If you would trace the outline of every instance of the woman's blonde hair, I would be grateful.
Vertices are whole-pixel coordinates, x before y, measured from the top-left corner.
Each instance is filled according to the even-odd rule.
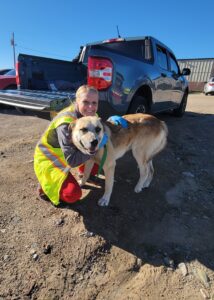
[[[90,92],[96,93],[98,96],[98,91],[95,87],[87,85],[83,85],[79,87],[76,92],[76,100],[78,100],[81,96],[83,94]]]

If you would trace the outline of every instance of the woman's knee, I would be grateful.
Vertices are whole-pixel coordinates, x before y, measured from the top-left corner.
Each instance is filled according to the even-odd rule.
[[[82,192],[80,187],[78,188],[76,188],[71,191],[73,192],[67,193],[63,193],[62,191],[62,194],[60,196],[60,200],[64,202],[71,203],[73,203],[79,200],[82,196]]]
[[[69,174],[67,178],[63,184],[60,191],[60,200],[65,202],[72,203],[73,203],[79,200],[82,196],[82,192],[81,188],[75,178],[70,174]]]

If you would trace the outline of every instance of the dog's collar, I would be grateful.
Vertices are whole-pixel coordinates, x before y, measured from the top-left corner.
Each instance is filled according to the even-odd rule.
[[[104,149],[103,155],[99,166],[99,168],[97,174],[98,178],[103,168],[104,164],[106,160],[107,154],[107,148],[105,144]]]

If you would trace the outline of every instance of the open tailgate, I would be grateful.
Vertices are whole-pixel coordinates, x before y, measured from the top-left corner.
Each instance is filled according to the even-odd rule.
[[[46,112],[59,111],[70,104],[75,97],[75,92],[63,92],[51,91],[29,90],[0,90],[0,104],[4,104],[12,106],[31,110],[35,111]]]

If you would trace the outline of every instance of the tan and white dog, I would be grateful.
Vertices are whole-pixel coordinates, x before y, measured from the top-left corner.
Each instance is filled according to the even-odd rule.
[[[144,188],[148,187],[153,177],[154,171],[152,161],[153,157],[165,147],[167,139],[167,134],[168,132],[166,124],[155,117],[151,115],[143,114],[129,114],[122,117],[128,121],[128,128],[123,128],[119,125],[115,125],[107,121],[104,123],[99,117],[83,117],[70,124],[72,132],[72,141],[77,148],[82,152],[86,154],[95,154],[90,160],[86,162],[85,167],[84,175],[80,182],[79,182],[81,186],[85,184],[89,177],[94,162],[100,164],[104,150],[103,147],[99,149],[99,145],[105,132],[108,136],[107,149],[107,156],[103,168],[105,176],[105,191],[103,197],[98,202],[99,205],[104,206],[108,206],[112,192],[114,180],[114,175],[116,163],[116,160],[124,155],[127,151],[132,150],[133,155],[137,162],[139,168],[140,176],[134,190],[137,194]]]

